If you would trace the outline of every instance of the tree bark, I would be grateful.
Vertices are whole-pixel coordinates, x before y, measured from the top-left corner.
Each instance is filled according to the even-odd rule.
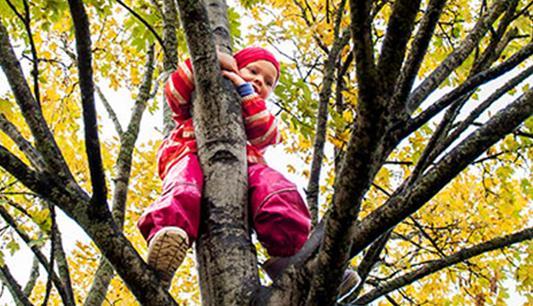
[[[33,305],[25,294],[20,286],[16,281],[5,263],[0,266],[0,279],[3,284],[7,285],[8,289],[11,293],[17,305],[32,306]]]
[[[147,103],[150,97],[150,93],[154,68],[154,48],[150,45],[147,55],[143,80],[139,92],[126,132],[121,133],[120,124],[116,123],[115,126],[120,136],[121,143],[119,153],[116,162],[117,174],[114,180],[113,200],[112,215],[115,222],[122,231],[124,224],[124,219],[126,208],[128,190],[132,164],[134,147],[139,133],[141,121]],[[101,305],[104,300],[110,283],[115,274],[111,265],[106,258],[102,257],[84,305]]]
[[[243,127],[240,99],[227,80],[228,87],[223,85],[219,64],[216,56],[214,38],[207,11],[202,2],[187,0],[178,0],[180,18],[184,26],[188,47],[192,61],[195,80],[197,97],[193,104],[193,119],[200,163],[203,171],[204,182],[200,236],[197,242],[197,258],[199,263],[200,285],[203,304],[214,305],[249,304],[255,291],[259,285],[255,250],[250,238],[248,222],[247,199],[247,178],[245,147],[246,138]],[[218,24],[220,17],[225,17],[225,1],[211,1],[206,4],[216,13],[211,15]],[[227,41],[230,33],[225,26],[215,28],[219,40]]]
[[[408,189],[399,188],[386,203],[375,210],[357,224],[350,256],[355,256],[385,231],[396,225],[421,207],[459,173],[464,169],[488,148],[513,130],[533,113],[533,90],[530,89],[510,105],[493,116],[490,120],[459,144],[436,165],[420,178],[417,184]]]

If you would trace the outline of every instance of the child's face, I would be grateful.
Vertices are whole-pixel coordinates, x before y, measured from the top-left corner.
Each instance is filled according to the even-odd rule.
[[[275,67],[271,62],[264,60],[258,60],[250,63],[246,66],[240,69],[239,73],[242,78],[247,82],[251,83],[255,91],[261,98],[266,99],[270,94],[272,92],[277,75],[277,71]]]

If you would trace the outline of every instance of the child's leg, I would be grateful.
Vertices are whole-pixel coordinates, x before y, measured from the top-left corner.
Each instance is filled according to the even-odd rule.
[[[248,169],[249,191],[252,218],[259,240],[266,249],[271,257],[263,267],[272,279],[279,276],[288,263],[287,257],[296,254],[307,240],[310,230],[310,216],[307,207],[298,192],[294,184],[289,181],[279,173],[265,165],[259,164],[251,164]],[[340,301],[351,293],[359,284],[360,280],[359,275],[349,268],[345,273],[339,292]]]
[[[163,228],[168,227],[178,227],[184,230],[188,234],[190,245],[197,237],[200,218],[200,206],[201,194],[203,183],[203,176],[196,154],[188,154],[173,166],[168,172],[163,182],[162,194],[159,197],[142,215],[137,224],[144,238],[148,241],[159,231]]]
[[[203,180],[202,173],[196,155],[190,154],[171,167],[164,180],[162,195],[144,213],[138,223],[138,227],[145,238],[149,243],[147,263],[159,274],[160,279],[165,287],[169,286],[176,270],[181,264],[186,254],[188,248],[197,237],[200,218],[200,203]]]
[[[270,256],[279,256],[284,257],[294,255],[303,245],[308,238],[310,230],[310,215],[308,210],[295,185],[286,179],[283,175],[263,164],[250,164],[248,170],[249,195],[253,225],[259,240],[267,250]]]

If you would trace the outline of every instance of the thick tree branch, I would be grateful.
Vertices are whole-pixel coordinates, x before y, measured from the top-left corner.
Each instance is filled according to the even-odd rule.
[[[489,44],[482,55],[476,62],[472,70],[475,71],[480,71],[485,69],[481,67],[487,67],[489,63],[492,63],[500,54],[502,50],[499,50],[498,46],[499,46],[501,41],[507,40],[502,39],[508,27],[513,20],[513,16],[516,10],[518,4],[518,0],[509,0],[509,5],[505,13],[499,23],[496,31],[492,33],[491,39]],[[511,34],[516,31],[509,31]],[[507,39],[511,38],[508,35]],[[515,35],[513,34],[511,37]]]
[[[351,0],[350,4],[351,24],[352,38],[354,45],[355,60],[356,64],[357,82],[359,90],[359,101],[366,103],[372,103],[375,98],[376,93],[380,86],[378,80],[374,59],[373,46],[371,31],[371,21],[370,14],[372,1],[366,0]]]
[[[496,238],[465,249],[441,259],[431,261],[421,268],[388,281],[362,296],[353,303],[356,305],[366,305],[378,298],[393,291],[408,285],[428,275],[432,274],[441,270],[474,257],[491,251],[504,248],[514,244],[529,240],[533,238],[533,228],[528,228],[519,232],[501,237]]]
[[[202,219],[200,227],[200,236],[197,242],[197,254],[200,278],[205,281],[200,282],[203,303],[210,305],[223,305],[235,303],[249,304],[259,284],[257,270],[257,260],[249,234],[246,188],[247,184],[246,175],[245,136],[242,119],[241,104],[232,84],[227,80],[223,83],[216,53],[212,28],[216,29],[222,22],[218,17],[227,18],[224,1],[211,1],[207,3],[212,21],[208,18],[206,9],[201,1],[179,0],[178,5],[192,62],[196,87],[197,98],[193,103],[193,119],[200,163],[203,172],[204,182],[202,205]],[[229,38],[222,35],[216,39],[220,41]],[[226,41],[222,46],[229,46],[230,42]],[[220,35],[219,31],[214,33]]]
[[[350,37],[350,33],[347,29],[341,37],[337,37],[324,64],[325,68],[323,81],[321,90],[319,94],[319,106],[318,110],[313,149],[313,155],[311,164],[310,175],[306,191],[307,197],[307,203],[311,213],[312,219],[312,225],[315,226],[318,222],[318,195],[321,167],[324,154],[323,150],[325,145],[327,129],[328,107],[332,91],[332,85],[334,81],[335,64],[340,53],[349,41]]]
[[[421,66],[431,40],[433,36],[436,25],[439,20],[447,0],[430,0],[426,9],[426,11],[420,22],[420,24],[411,44],[411,50],[404,64],[396,86],[394,99],[395,103],[404,103],[413,85],[415,79]]]
[[[30,142],[26,140],[14,125],[2,114],[0,114],[0,129],[15,142],[19,149],[23,152],[30,162],[32,166],[39,170],[44,170],[46,166],[44,161],[41,155],[33,147]]]
[[[76,41],[77,59],[79,81],[81,92],[85,138],[85,145],[89,166],[93,191],[92,200],[92,205],[98,206],[98,209],[107,209],[107,190],[100,146],[94,97],[94,86],[92,64],[92,59],[91,40],[89,26],[89,21],[82,0],[69,0],[69,6],[74,25]]]
[[[213,34],[216,46],[223,52],[230,54],[232,54],[232,50],[231,45],[232,45],[229,21],[227,17],[227,11],[228,7],[226,1],[214,0],[205,0],[204,2],[207,10],[208,16],[209,21],[211,26],[211,31]]]
[[[36,147],[45,161],[48,171],[57,173],[57,176],[66,184],[71,186],[75,189],[81,190],[77,185],[57,145],[53,136],[46,123],[39,105],[34,98],[25,79],[20,63],[17,59],[9,40],[7,30],[0,21],[0,63],[18,104],[22,112],[23,116],[31,131],[35,139]]]
[[[114,278],[115,274],[113,267],[106,258],[102,256],[100,259],[99,264],[95,273],[94,278],[88,293],[87,297],[84,302],[84,306],[97,306],[102,305],[105,300],[110,282]]]
[[[163,39],[166,52],[164,53],[163,68],[166,73],[169,73],[173,71],[177,68],[179,58],[178,55],[178,43],[176,33],[178,21],[178,16],[175,0],[163,0]],[[172,118],[172,112],[168,104],[163,101],[163,130],[165,135],[168,135],[175,125],[174,121]],[[163,82],[167,81],[165,78]]]
[[[145,72],[141,86],[139,90],[140,91],[135,104],[128,127],[122,138],[121,146],[116,163],[117,167],[117,175],[115,179],[115,191],[113,197],[113,216],[116,223],[122,228],[124,223],[125,205],[127,201],[127,192],[131,170],[132,160],[134,147],[139,134],[142,116],[146,108],[146,105],[150,97],[150,91],[152,84],[152,79],[154,71],[154,49],[152,45],[147,54],[147,58],[145,66]]]
[[[482,16],[468,35],[461,43],[411,94],[408,99],[407,108],[408,112],[411,113],[442,83],[454,70],[462,64],[464,60],[468,57],[491,26],[501,14],[505,11],[509,4],[507,0],[497,0],[484,16]]]
[[[468,79],[455,89],[441,98],[430,106],[419,115],[411,120],[403,129],[402,138],[416,130],[426,123],[432,118],[445,108],[456,101],[464,95],[480,86],[481,85],[502,75],[513,69],[528,58],[533,52],[533,43],[529,43],[504,62],[495,67],[486,70],[476,74]]]
[[[414,27],[415,19],[420,6],[420,0],[398,0],[393,3],[392,13],[389,19],[386,34],[381,49],[379,61],[377,67],[379,76],[381,81],[381,85],[387,96],[392,96],[404,58],[408,42],[411,36]]]
[[[428,161],[432,162],[450,146],[453,142],[457,140],[462,133],[487,109],[508,92],[526,79],[533,73],[533,66],[531,66],[512,79],[507,82],[493,93],[484,101],[475,108],[464,120],[460,122],[446,138],[439,142],[435,149],[431,151],[428,157]]]
[[[47,184],[46,185],[47,180],[43,178],[44,176],[41,172],[37,172],[31,169],[23,162],[13,154],[7,150],[4,146],[0,145],[0,166],[15,177],[19,181],[25,186],[34,191],[38,194],[50,194],[53,192],[57,192],[57,190],[49,190]],[[63,208],[73,211],[72,206],[68,205]]]
[[[139,94],[137,98],[127,130],[121,136],[121,145],[116,163],[117,170],[117,174],[114,180],[115,186],[113,196],[113,202],[112,213],[114,221],[121,230],[123,227],[126,207],[128,187],[131,171],[133,152],[140,128],[141,120],[148,101],[150,97],[150,91],[152,83],[152,78],[154,70],[154,49],[152,45],[148,51],[145,67],[145,71]],[[113,267],[108,263],[107,259],[102,257],[84,305],[100,305],[103,303],[109,284],[114,276]]]
[[[351,255],[355,256],[385,231],[389,229],[419,209],[459,173],[487,149],[499,140],[512,131],[533,113],[533,90],[529,90],[504,109],[500,111],[487,122],[464,140],[424,175],[413,187],[405,189],[405,185],[400,187],[386,203],[371,213],[360,222],[356,226]]]

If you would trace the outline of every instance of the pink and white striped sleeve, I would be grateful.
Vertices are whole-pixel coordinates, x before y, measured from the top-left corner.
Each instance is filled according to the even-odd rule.
[[[164,95],[167,102],[174,114],[173,119],[179,122],[191,117],[190,112],[190,103],[191,95],[194,90],[194,82],[192,66],[190,59],[187,59],[186,61],[179,64],[178,69],[171,74],[166,83],[164,89]]]
[[[281,135],[278,130],[277,125],[277,121],[267,108],[264,100],[255,93],[242,98],[243,104],[243,117],[248,141],[258,149],[262,150],[271,145],[281,142]]]

